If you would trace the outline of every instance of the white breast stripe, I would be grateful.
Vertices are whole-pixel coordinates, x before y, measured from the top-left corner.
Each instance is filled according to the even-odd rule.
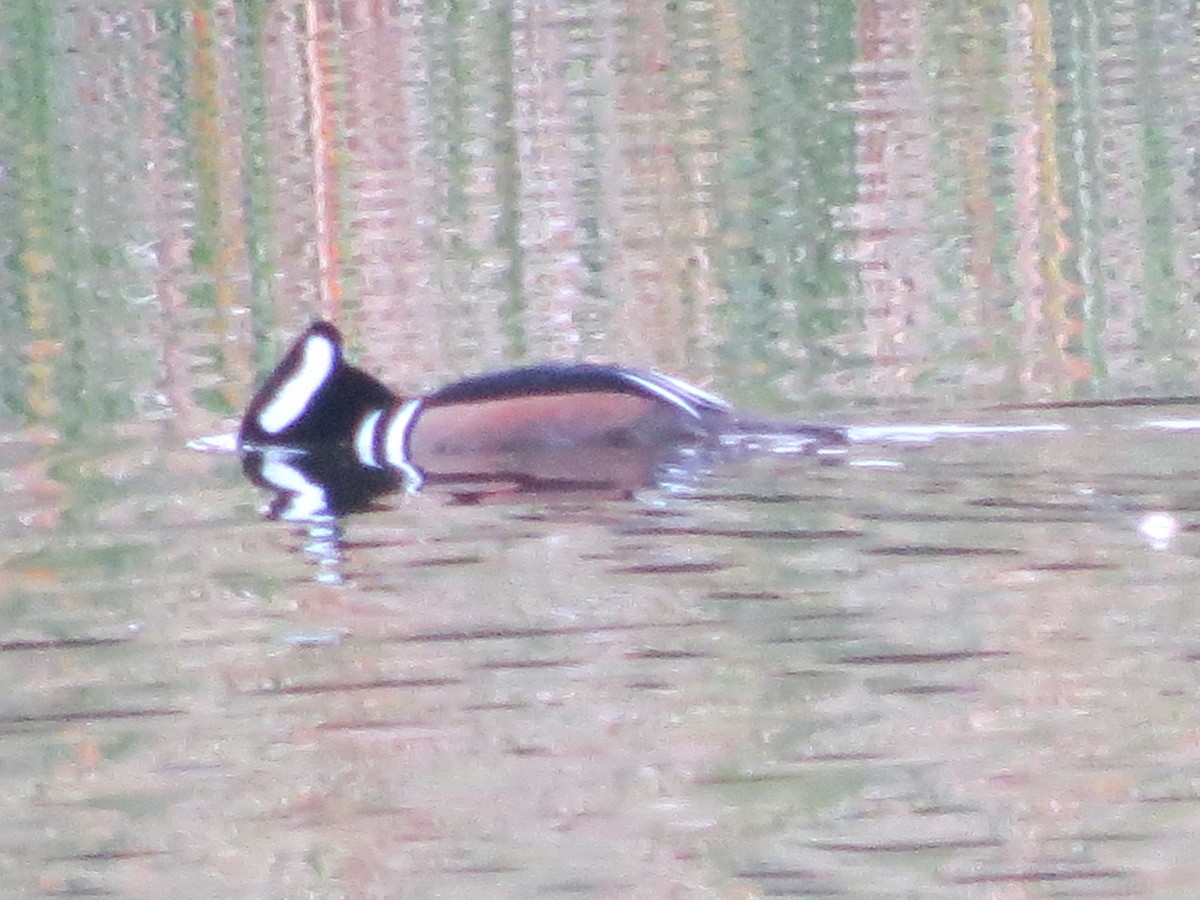
[[[411,430],[422,408],[423,399],[417,398],[406,403],[387,423],[384,441],[384,463],[397,469],[402,473],[408,493],[414,493],[419,490],[424,480],[424,475],[412,462],[409,456],[409,440]]]
[[[300,419],[315,395],[332,372],[337,357],[333,343],[323,335],[313,335],[305,342],[301,363],[283,383],[271,399],[258,413],[258,424],[267,434],[277,434]]]
[[[360,462],[364,465],[372,467],[380,467],[374,451],[376,426],[384,410],[377,409],[364,418],[359,425],[355,435],[354,447]]]
[[[641,387],[656,396],[662,399],[691,416],[698,419],[702,417],[699,412],[686,396],[652,380],[643,377],[633,372],[627,372],[622,375],[628,381]]]

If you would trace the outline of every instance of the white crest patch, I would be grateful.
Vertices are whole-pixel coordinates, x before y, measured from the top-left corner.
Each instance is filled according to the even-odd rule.
[[[333,371],[336,358],[336,349],[332,341],[324,335],[313,335],[305,342],[300,363],[279,388],[271,399],[258,413],[258,424],[267,434],[278,434],[301,418],[315,395]]]

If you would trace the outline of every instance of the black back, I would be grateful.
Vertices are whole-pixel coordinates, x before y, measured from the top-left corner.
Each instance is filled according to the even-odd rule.
[[[425,397],[425,406],[449,405],[458,403],[483,402],[519,397],[577,393],[618,393],[644,397],[677,407],[681,411],[701,419],[711,413],[724,413],[729,411],[723,402],[690,386],[653,372],[606,364],[576,363],[557,364],[553,363],[512,369],[469,377],[451,384]]]

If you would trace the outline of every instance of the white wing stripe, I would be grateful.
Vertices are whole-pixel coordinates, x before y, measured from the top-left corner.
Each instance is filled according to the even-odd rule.
[[[622,375],[625,379],[674,406],[689,415],[697,419],[701,418],[700,413],[685,395],[670,387],[636,373],[627,372]]]
[[[676,390],[682,395],[720,409],[728,409],[728,404],[718,396],[672,376],[654,371],[653,376],[663,382],[668,386]]]

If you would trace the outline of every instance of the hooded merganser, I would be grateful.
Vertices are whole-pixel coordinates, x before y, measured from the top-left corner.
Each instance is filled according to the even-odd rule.
[[[283,447],[307,451],[337,448],[352,452],[358,465],[398,473],[411,491],[428,481],[465,481],[512,476],[557,483],[651,481],[655,465],[673,450],[691,446],[716,445],[727,435],[785,434],[811,452],[841,448],[848,442],[843,429],[823,425],[759,423],[741,418],[722,399],[667,375],[615,365],[576,363],[539,365],[470,377],[423,396],[400,397],[374,377],[344,361],[340,332],[328,322],[316,321],[298,338],[248,406],[238,434],[239,448],[248,453]]]

